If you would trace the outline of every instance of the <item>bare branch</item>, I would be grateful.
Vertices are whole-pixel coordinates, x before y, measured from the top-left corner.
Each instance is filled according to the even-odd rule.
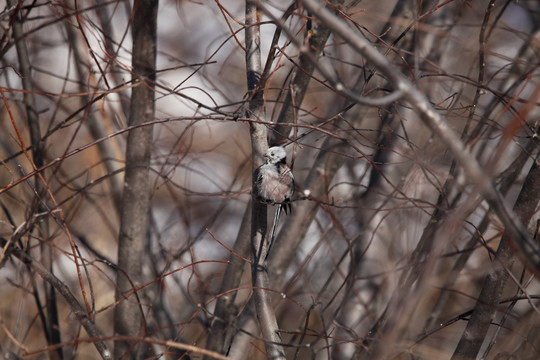
[[[477,358],[489,328],[493,321],[497,310],[497,306],[501,300],[505,285],[509,277],[511,268],[513,264],[517,259],[510,245],[506,236],[503,236],[496,253],[493,262],[493,267],[486,277],[480,294],[478,300],[461,338],[452,357],[453,360],[470,359]],[[540,153],[536,158],[526,178],[520,193],[516,201],[514,209],[520,216],[524,224],[528,224],[536,209],[540,200]]]
[[[150,207],[150,189],[149,170],[153,136],[153,126],[146,126],[131,130],[128,136],[126,154],[126,169],[122,202],[118,251],[118,266],[127,276],[118,271],[116,298],[121,299],[125,293],[132,289],[131,282],[137,284],[142,282],[142,274],[145,246],[148,240],[148,234]],[[158,0],[140,0],[135,2],[133,20],[133,53],[132,57],[133,77],[137,84],[132,90],[129,122],[130,126],[138,125],[154,118],[155,111],[153,82],[155,82],[156,73],[157,20]],[[142,335],[146,333],[146,325],[140,310],[140,304],[132,299],[119,304],[115,310],[115,332],[121,335]],[[145,347],[139,344],[132,349],[128,342],[118,342],[115,347],[115,359],[127,356],[132,359],[141,359],[145,357]]]
[[[284,348],[280,345],[281,340],[275,314],[270,296],[267,291],[270,283],[266,266],[266,255],[268,250],[267,231],[267,205],[257,201],[255,192],[252,192],[252,201],[251,240],[253,257],[252,266],[253,297],[261,331],[265,340],[267,355],[274,359],[285,359]],[[248,107],[248,116],[257,119],[264,118],[264,106],[263,89],[254,92],[262,72],[260,41],[260,31],[258,22],[257,7],[249,1],[246,1],[246,61],[248,89],[251,97]],[[253,163],[253,170],[262,165],[263,155],[268,147],[267,138],[267,128],[261,124],[251,123],[250,127]],[[257,180],[253,178],[253,183]]]
[[[30,266],[30,268],[40,275],[41,278],[56,289],[64,298],[70,306],[71,310],[77,317],[89,335],[93,338],[103,338],[101,333],[92,320],[90,320],[84,307],[80,304],[67,285],[46,269],[42,264],[31,257],[16,246],[11,246],[9,252],[26,264]],[[104,342],[100,340],[97,340],[93,342],[102,359],[112,359],[112,355]],[[2,246],[6,245],[2,241]]]
[[[353,31],[344,23],[326,9],[317,0],[305,0],[304,5],[317,17],[322,21],[337,35],[344,39],[357,51],[363,55],[378,68],[381,72],[387,76],[397,90],[405,92],[405,98],[413,107],[424,122],[450,150],[465,171],[469,179],[489,203],[503,224],[508,235],[512,242],[521,252],[528,262],[530,266],[540,273],[540,248],[532,240],[523,225],[512,211],[507,208],[502,198],[487,174],[485,174],[480,165],[465,147],[458,137],[433,107],[428,100],[407,78],[394,68],[392,64],[363,38]]]

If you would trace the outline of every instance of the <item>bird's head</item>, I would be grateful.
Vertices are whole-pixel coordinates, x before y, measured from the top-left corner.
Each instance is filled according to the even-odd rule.
[[[285,160],[286,156],[286,152],[284,148],[280,146],[275,146],[270,148],[266,151],[266,152],[264,156],[266,160],[267,164],[268,163],[276,164]]]

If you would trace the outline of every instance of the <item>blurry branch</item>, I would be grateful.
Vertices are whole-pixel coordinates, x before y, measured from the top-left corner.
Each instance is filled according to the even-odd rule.
[[[437,243],[441,243],[444,236],[444,227],[446,222],[451,221],[454,213],[460,210],[459,206],[463,196],[463,192],[457,192],[453,198],[449,197],[452,191],[451,185],[454,181],[453,171],[452,167],[435,206],[435,210],[423,232],[421,237],[409,260],[410,267],[404,271],[400,278],[399,285],[381,316],[370,330],[369,336],[364,339],[364,345],[369,346],[380,333],[386,333],[385,330],[403,339],[411,334],[399,334],[399,329],[395,322],[404,318],[404,308],[396,305],[405,298],[410,298],[421,292],[419,284],[423,282],[424,274],[433,272],[428,266],[433,267],[433,259],[439,259],[444,249],[436,244],[433,239],[437,238]],[[441,290],[422,329],[427,330],[437,326],[442,321],[439,317],[447,305],[448,298],[460,272],[464,267],[472,254],[472,250],[482,242],[482,236],[492,220],[487,212],[471,237],[463,247],[458,258],[453,263],[452,268],[446,276],[445,282],[440,286]],[[503,173],[505,177],[499,181],[501,194],[505,195],[518,177],[536,146],[535,140],[531,139],[525,148]],[[476,201],[476,206],[469,206],[462,218],[468,218],[480,202]],[[384,351],[384,345],[378,349]],[[435,236],[438,232],[442,236]],[[412,311],[405,312],[412,315]],[[437,252],[433,248],[438,248]]]
[[[370,243],[369,230],[375,218],[392,199],[392,195],[380,197],[387,192],[387,185],[401,182],[398,178],[404,172],[398,171],[389,165],[391,153],[395,151],[397,127],[396,117],[392,110],[390,105],[380,110],[383,114],[379,128],[380,134],[372,161],[372,169],[367,187],[361,198],[361,203],[368,204],[371,210],[360,211],[357,216],[360,229],[357,236],[351,241],[350,256],[349,270],[342,293],[349,294],[358,292],[359,286],[356,279],[362,277],[366,270],[364,258],[366,250]],[[416,15],[425,9],[434,6],[433,1],[426,1],[421,4],[422,9],[418,8],[415,1],[397,1],[388,20],[383,27],[384,38],[393,40],[391,44],[387,44],[382,38],[377,36],[375,45],[386,47],[385,57],[391,52],[399,50],[398,57],[403,52],[405,65],[401,70],[408,72],[412,63],[417,68],[422,67],[422,60],[413,58],[416,53],[415,46],[422,42],[424,33],[418,31],[418,23],[422,20],[426,20],[426,15]],[[346,358],[358,357],[361,352],[366,350],[371,338],[377,336],[377,327],[372,328],[364,340],[362,346],[356,346],[353,342],[357,339],[351,331],[366,313],[358,308],[370,309],[355,296],[345,296],[336,321],[340,326],[336,329],[334,353]],[[367,61],[367,78],[364,84],[364,89],[368,82],[375,79],[376,67]],[[404,315],[400,308],[388,302],[387,307],[376,324],[387,319],[389,306],[396,310],[396,314]],[[399,287],[395,291],[401,291],[397,297],[401,302],[406,298]],[[378,348],[370,348],[370,356],[377,357]],[[385,88],[392,87],[388,82],[379,81],[380,87]],[[391,334],[399,334],[398,326],[392,328]],[[404,19],[402,25],[395,19]],[[394,189],[406,197],[399,188]],[[417,267],[421,267],[426,263],[420,262]],[[344,253],[339,262],[348,255]],[[438,43],[443,49],[445,44]],[[351,339],[344,343],[343,339]],[[432,19],[427,16],[427,22]],[[405,26],[405,21],[410,23]],[[434,11],[430,9],[429,14]],[[331,280],[329,276],[327,283]]]
[[[503,291],[511,270],[512,265],[516,259],[506,234],[503,234],[493,262],[493,267],[485,279],[483,287],[479,296],[475,307],[459,342],[452,357],[453,360],[468,359],[476,359],[491,324],[497,312],[497,306],[501,300]],[[534,214],[540,198],[540,152],[536,158],[526,178],[520,193],[515,203],[514,209],[520,217],[524,224],[528,224]]]
[[[261,119],[257,115],[262,113],[262,108],[264,89],[269,78],[279,38],[283,27],[277,25],[265,67],[258,79],[249,75],[259,73],[261,67],[260,60],[260,54],[247,53],[248,73],[248,87],[251,93],[251,99],[248,117],[255,120]],[[280,122],[292,123],[294,118],[295,106],[299,107],[305,94],[311,76],[306,73],[312,73],[314,67],[312,62],[306,60],[303,55],[301,65],[306,67],[297,70],[296,75],[291,86],[296,89],[295,93],[296,101],[291,101],[291,92],[287,92],[287,98],[282,108],[282,114],[288,113],[285,121],[282,115],[275,126],[271,136],[275,139],[277,134],[289,134],[291,125],[277,129]],[[233,305],[236,292],[220,297],[217,301],[213,328],[215,332],[209,339],[209,349],[224,351],[226,346],[224,337],[231,335],[224,332],[227,326],[231,327],[236,310]],[[249,124],[252,134],[252,140],[254,163],[254,169],[262,163],[262,155],[268,146],[265,138],[267,133],[266,124],[253,122]],[[239,287],[244,262],[233,255],[231,265],[227,269],[221,289],[221,292]],[[246,231],[249,222],[245,214],[234,249],[241,254],[245,251]],[[313,48],[320,54],[330,32],[322,30],[310,39]],[[281,20],[281,24],[290,16],[297,4],[292,4],[285,12]],[[259,44],[251,42],[247,38],[246,43],[251,45],[248,49],[260,51]],[[264,253],[266,244],[262,245],[253,242],[255,251],[260,248]],[[266,219],[263,224],[261,216],[261,232],[266,235]],[[257,275],[268,284],[268,280],[261,278],[268,276],[260,271]],[[252,200],[254,206],[262,208],[267,206]],[[254,256],[260,260],[265,258],[265,254],[259,253]],[[252,5],[248,3],[247,8],[255,9]],[[248,209],[253,212],[255,220],[257,211]],[[272,284],[280,284],[273,278]],[[253,142],[261,142],[257,147]],[[271,303],[267,300],[267,306],[271,307]],[[279,337],[271,341],[281,341]],[[257,31],[256,37],[257,41],[259,36]],[[274,311],[268,308],[264,311]],[[271,140],[272,143],[279,140]],[[255,160],[258,155],[259,161]],[[256,288],[255,292],[261,291]],[[255,56],[259,57],[258,61]]]
[[[315,68],[315,62],[311,59],[317,59],[321,55],[330,34],[329,30],[323,23],[311,29],[306,29],[306,37],[307,47],[306,52],[301,52],[298,61],[291,84],[288,87],[286,96],[281,108],[276,124],[270,135],[271,136],[270,145],[278,144],[284,141],[289,134],[291,128],[281,125],[295,122],[296,117],[302,103]],[[343,0],[333,0],[329,2],[333,6],[337,6],[343,3]],[[277,26],[277,31],[281,32],[282,26],[284,23],[283,18]]]
[[[96,0],[96,12],[99,18],[103,32],[103,41],[105,48],[105,53],[108,58],[107,63],[104,69],[105,73],[113,77],[115,85],[122,84],[121,73],[116,63],[119,51],[125,38],[125,35],[122,39],[122,43],[118,44],[116,52],[113,46],[112,34],[114,34],[113,19],[108,10],[110,2],[107,0]],[[118,95],[120,99],[120,104],[122,108],[124,117],[127,117],[129,109],[128,106],[129,101],[125,92],[120,92]],[[125,8],[126,15],[131,14],[131,6],[129,1],[123,0],[122,2]],[[106,81],[105,74],[104,75],[104,81]],[[116,6],[116,1],[113,5]]]
[[[277,26],[273,36],[272,41],[270,45],[269,51],[262,74],[261,73],[261,78],[257,85],[258,89],[264,89],[268,85],[271,78],[272,70],[276,53],[279,48],[278,44],[281,36],[282,28]],[[296,2],[293,2],[281,17],[281,21],[284,22],[292,15],[297,6]]]
[[[32,159],[27,159],[31,162],[33,170],[42,167],[44,163],[44,143],[41,137],[41,131],[38,113],[36,107],[36,101],[33,91],[31,65],[28,50],[26,44],[22,23],[21,8],[23,2],[15,2],[15,0],[8,0],[9,6],[16,6],[15,20],[12,24],[13,35],[15,39],[18,39],[15,44],[19,62],[19,70],[24,91],[23,100],[25,106],[27,118],[27,122],[30,132],[30,136],[32,151]],[[54,288],[49,282],[44,285],[45,291],[45,301],[47,317],[46,322],[42,323],[47,339],[48,344],[52,345],[60,343],[61,339],[56,296]],[[46,203],[47,193],[48,192],[47,185],[42,174],[34,178],[35,192],[34,207],[38,213],[42,213],[48,210]],[[42,243],[40,248],[42,253],[42,260],[47,270],[51,273],[53,272],[53,254],[51,249],[48,244]],[[48,221],[45,217],[40,223],[39,229],[41,236],[48,240],[50,234]],[[62,359],[63,355],[61,349],[57,349],[55,355],[58,359]],[[77,255],[74,251],[73,254],[78,269]],[[20,146],[24,148],[22,140]]]
[[[423,121],[452,153],[465,172],[469,179],[488,202],[502,223],[511,242],[520,250],[530,266],[540,273],[540,247],[533,242],[526,229],[513,212],[507,208],[500,194],[495,187],[489,176],[484,172],[478,162],[464,146],[458,137],[432,106],[423,93],[419,90],[365,39],[352,30],[346,23],[327,10],[317,0],[304,0],[303,4],[309,10],[321,21],[325,23],[335,34],[339,36],[361,54],[389,78],[395,89],[404,92],[404,97],[413,107]]]
[[[35,34],[45,30],[57,23],[65,21],[72,15],[77,15],[82,14],[92,9],[101,5],[92,4],[90,7],[84,8],[78,10],[69,15],[63,15],[53,18],[53,20],[40,22],[39,25],[26,30],[22,35],[22,37],[17,37],[10,41],[6,41],[5,45],[0,48],[0,59],[4,58],[5,54],[9,51],[13,44],[19,41],[24,41],[28,37],[33,34]],[[0,18],[4,16],[14,9],[16,10],[19,4],[23,5],[23,1],[17,1],[17,4],[15,6],[11,6],[7,11],[0,13]],[[24,9],[32,9],[33,7],[25,4]],[[6,40],[3,35],[0,39],[0,46],[3,44],[1,40]],[[114,4],[115,0],[114,0],[109,1]],[[50,6],[53,8],[55,6]]]
[[[173,349],[184,350],[182,353],[190,352],[207,356],[210,359],[227,360],[232,359],[215,352],[209,351],[199,347],[192,345],[181,343],[175,341],[154,339],[155,338],[142,337],[144,338],[139,337],[135,338],[126,336],[109,336],[107,337],[102,337],[99,339],[105,341],[110,340],[134,341],[145,342],[149,344],[153,344]],[[93,338],[88,339],[77,339],[76,343],[93,342],[97,341]],[[33,355],[44,352],[42,351],[34,351],[27,354],[29,355]],[[183,358],[189,359],[189,357],[185,357]],[[69,345],[74,343],[65,344]]]
[[[250,238],[252,206],[251,201],[245,212],[237,236],[233,249],[234,253],[230,257],[230,265],[226,269],[220,289],[220,294],[224,294],[217,299],[209,337],[207,347],[210,350],[225,353],[235,330],[235,319],[238,310],[235,305],[237,291],[228,291],[239,288],[246,262],[235,254],[237,254],[245,258],[249,257],[251,236]]]
[[[253,297],[257,316],[259,320],[260,330],[265,341],[267,355],[273,359],[285,359],[285,353],[282,346],[276,317],[268,290],[270,283],[266,266],[267,243],[266,239],[267,225],[267,205],[257,201],[256,195],[252,190],[252,218],[251,222],[252,270]],[[260,80],[262,72],[260,41],[260,31],[257,7],[249,1],[246,1],[246,26],[245,30],[247,83],[249,95],[248,111],[247,116],[254,119],[264,119],[264,89],[257,89],[257,85]],[[253,163],[253,173],[263,162],[263,155],[268,147],[266,125],[251,122],[250,129]],[[252,185],[257,180],[253,176]]]
[[[148,338],[132,338],[123,336],[119,337],[114,337],[125,340],[138,341],[142,341],[167,347],[180,350],[184,350],[188,352],[204,355],[207,359],[230,360],[230,358],[222,355],[213,351],[209,351],[205,349],[192,345],[177,342],[173,341],[165,341],[156,339]],[[189,359],[186,355],[184,358]]]
[[[269,269],[271,273],[272,283],[273,288],[281,285],[284,279],[288,267],[296,256],[299,247],[320,206],[319,200],[327,200],[326,196],[329,184],[346,159],[340,152],[347,144],[341,139],[329,136],[327,136],[319,152],[304,183],[302,191],[307,194],[309,191],[309,198],[314,201],[298,201],[294,203],[294,210],[286,219],[276,239],[276,244],[274,252],[270,256],[270,264]],[[343,122],[342,114],[339,114],[334,124],[337,129]],[[357,117],[362,118],[359,114]]]
[[[121,208],[119,241],[118,248],[118,266],[125,274],[117,272],[116,299],[124,298],[124,293],[132,289],[131,280],[136,284],[142,283],[143,256],[148,234],[150,207],[150,188],[149,171],[153,132],[153,126],[143,126],[131,130],[128,135],[126,153],[126,169]],[[156,74],[157,16],[158,0],[135,0],[132,26],[133,42],[132,58],[133,78],[137,84],[132,90],[129,119],[129,126],[139,125],[154,118],[155,110],[153,82],[155,84]],[[131,299],[121,302],[115,309],[114,327],[117,334],[130,336],[145,335],[146,325],[137,300]],[[115,360],[127,356],[132,359],[143,359],[146,352],[144,344],[132,345],[124,340],[115,343]]]
[[[33,153],[33,160],[36,167],[40,167],[44,164],[43,153],[43,144],[41,138],[41,133],[38,114],[36,109],[35,100],[33,92],[31,67],[28,50],[27,51],[26,43],[23,39],[22,19],[17,15],[12,25],[13,34],[16,39],[22,39],[15,43],[19,62],[19,71],[21,75],[21,79],[24,90],[23,99],[27,116],[27,122],[29,127]],[[11,6],[15,6],[15,0],[8,0],[8,4]],[[21,9],[16,9],[19,14]]]
[[[509,97],[522,83],[527,75],[527,73],[516,78],[510,77],[501,88],[507,89],[502,97],[494,97],[486,107],[481,115],[482,117],[477,126],[470,135],[466,133],[476,106],[473,106],[462,134],[462,139],[468,139],[469,144],[478,136],[481,131],[482,126],[485,126],[489,117],[501,102],[501,99]],[[463,252],[455,262],[450,273],[447,278],[446,282],[442,288],[447,289],[451,289],[457,280],[460,272],[462,270],[471,254],[470,250],[480,242],[480,239],[490,222],[489,214],[486,214],[475,233],[463,248]],[[537,140],[533,135],[517,159],[513,161],[508,169],[502,172],[503,174],[511,171],[511,175],[507,176],[500,180],[499,190],[504,197],[515,181],[528,161],[530,156],[538,146]],[[446,291],[442,291],[439,295],[431,312],[429,318],[426,322],[424,329],[429,329],[435,326],[439,320],[438,318],[446,304],[450,292]],[[529,37],[528,41],[524,42],[516,56],[516,59],[528,59],[532,62],[536,56],[533,52],[526,54],[531,49],[529,45],[533,38],[534,34],[540,25],[540,22],[533,22],[533,29]],[[449,193],[449,180],[458,176],[454,162],[451,167],[450,175],[446,183],[443,188],[442,194]],[[508,73],[520,73],[518,62],[513,62],[511,67]],[[437,203],[436,208],[439,209],[443,203],[441,197]],[[540,126],[539,124],[531,131],[538,133]],[[440,216],[436,212],[435,217]]]
[[[295,201],[293,211],[286,218],[275,240],[276,244],[268,257],[268,268],[271,289],[277,289],[282,288],[287,269],[297,255],[298,248],[302,242],[321,204],[321,200],[325,200],[328,186],[346,158],[339,153],[347,145],[343,139],[331,136],[327,136],[304,184],[304,189],[310,191],[309,199],[314,201]],[[241,350],[249,344],[249,336],[243,333],[235,337],[231,352],[233,358],[243,355]],[[254,331],[254,321],[247,318],[249,314],[244,313],[241,320],[244,331]],[[338,128],[342,122],[341,113],[335,117],[335,127]],[[363,117],[359,114],[358,119]]]
[[[99,95],[95,96],[92,100],[90,105],[89,103],[83,105],[76,110],[71,112],[67,117],[48,130],[42,137],[42,142],[57,133],[58,130],[71,126],[74,123],[72,122],[80,113],[84,113],[89,106],[99,101],[104,99],[111,91],[120,92],[126,89],[128,86],[131,87],[131,85],[122,84],[116,87],[110,91],[105,92],[101,91]],[[33,148],[29,146],[25,148],[13,153],[9,156],[2,160],[2,161],[6,162],[11,161],[19,156],[25,152]],[[63,97],[66,95],[47,92],[43,92],[35,91],[40,95],[56,97]],[[121,129],[116,133],[112,135],[117,135],[121,132],[126,130],[125,129]],[[86,95],[87,93],[81,94],[72,94],[75,96]],[[13,91],[18,91],[15,89],[7,89]],[[43,165],[47,166],[48,164]]]
[[[404,94],[404,89],[397,89],[388,95],[380,97],[368,97],[361,95],[345,86],[342,82],[333,75],[324,67],[319,65],[315,56],[304,43],[296,39],[295,34],[284,24],[276,17],[272,13],[265,5],[255,0],[247,0],[251,3],[254,3],[264,13],[286,32],[292,42],[298,47],[301,54],[305,55],[304,59],[309,60],[313,65],[314,69],[317,69],[329,83],[333,86],[333,90],[352,101],[363,105],[376,106],[388,105],[402,98]],[[290,102],[295,108],[298,104]],[[286,134],[283,133],[279,133],[282,137]],[[324,11],[330,13],[328,9]],[[306,89],[308,83],[305,83]],[[310,79],[313,76],[309,75]]]
[[[65,299],[69,305],[72,311],[77,317],[91,338],[102,338],[102,335],[92,320],[88,316],[87,312],[72,293],[66,284],[65,284],[53,274],[46,269],[43,265],[31,257],[18,247],[14,246],[10,246],[8,252],[16,257],[37,273],[38,273],[43,280],[55,288]],[[112,359],[111,353],[104,342],[100,340],[93,341],[93,342],[97,350],[103,359]],[[0,238],[2,247],[7,245],[4,239]]]
[[[174,118],[161,119],[146,121],[142,123],[121,129],[109,134],[104,137],[83,145],[66,153],[61,157],[55,158],[49,161],[40,168],[35,169],[28,173],[23,175],[19,178],[0,188],[0,194],[8,191],[31,178],[34,176],[39,176],[43,171],[60,163],[66,159],[82,152],[102,142],[131,131],[135,129],[161,124],[178,121],[214,120],[215,121],[226,121],[231,119],[231,117],[225,116],[211,116],[205,115],[195,117],[191,116]],[[251,118],[239,118],[239,120],[266,126],[270,126],[274,123]],[[304,128],[315,131],[319,131],[325,133],[325,130],[316,126],[304,125],[295,125],[295,126]],[[12,160],[22,153],[24,153],[31,147],[26,147],[18,153],[17,156],[10,156],[2,160],[5,162]],[[4,103],[7,104],[7,98],[3,97]],[[0,92],[3,94],[1,87]]]
[[[491,12],[495,4],[495,0],[491,0],[488,5],[486,10],[480,31],[479,36],[478,64],[478,72],[477,83],[480,85],[484,85],[485,67],[485,61],[486,33],[487,25],[488,25]],[[482,86],[477,86],[474,98],[471,104],[469,115],[467,119],[463,133],[466,136],[468,132],[468,129],[475,113],[481,95],[484,90]]]
[[[120,162],[115,148],[112,140],[99,142],[98,147],[99,151],[108,174],[110,174],[109,181],[111,185],[112,193],[112,199],[118,213],[120,212],[120,208],[122,189],[122,177],[111,175],[117,173],[120,168]],[[89,81],[85,79],[83,65],[88,62],[83,57],[83,52],[79,47],[78,37],[71,23],[65,21],[65,28],[71,45],[74,57],[74,63],[80,82],[79,91],[84,94],[87,89],[83,86]],[[85,124],[87,125],[94,140],[98,140],[107,136],[107,132],[103,121],[95,117],[91,109],[94,99],[88,95],[83,95],[82,100],[86,107],[84,113],[86,119]],[[89,74],[90,81],[94,78]],[[84,53],[88,53],[88,49],[86,49]],[[80,29],[84,28],[80,25]]]

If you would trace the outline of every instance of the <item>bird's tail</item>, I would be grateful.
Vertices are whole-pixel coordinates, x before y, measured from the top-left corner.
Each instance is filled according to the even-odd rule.
[[[267,256],[266,254],[267,258],[269,254],[275,238],[275,236],[277,225],[282,207],[282,205],[278,205],[276,208],[276,210],[274,218],[270,240],[268,245]]]

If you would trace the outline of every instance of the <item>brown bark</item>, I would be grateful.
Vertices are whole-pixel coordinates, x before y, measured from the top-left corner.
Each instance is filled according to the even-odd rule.
[[[149,172],[152,143],[153,126],[142,126],[129,131],[126,153],[126,169],[121,209],[121,220],[118,249],[118,269],[116,295],[117,300],[123,299],[125,293],[132,291],[133,287],[142,284],[142,275],[144,246],[148,239],[150,204],[150,195]],[[154,90],[156,58],[156,37],[158,0],[137,0],[133,8],[134,13],[132,27],[133,31],[133,46],[132,57],[133,79],[136,85],[132,90],[129,122],[130,126],[140,125],[153,120],[155,111],[154,98]],[[132,296],[119,303],[115,310],[115,333],[121,335],[136,336],[145,336],[146,326],[138,296]],[[119,341],[115,344],[115,358],[141,359],[145,357],[146,345]]]

